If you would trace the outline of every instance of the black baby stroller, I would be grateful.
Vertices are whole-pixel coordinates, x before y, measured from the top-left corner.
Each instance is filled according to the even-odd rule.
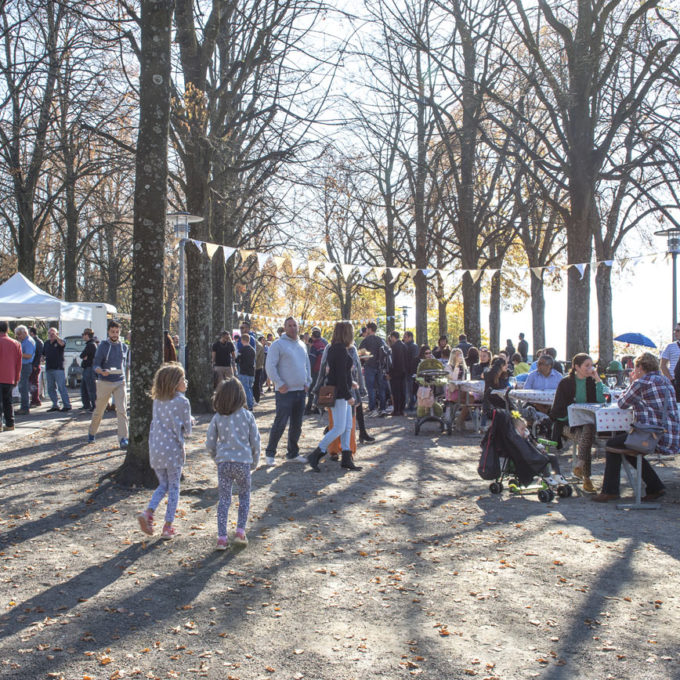
[[[561,475],[555,454],[546,454],[532,441],[521,436],[516,430],[512,413],[505,410],[494,410],[491,414],[491,423],[481,442],[482,449],[478,469],[481,479],[493,480],[489,487],[492,494],[500,494],[503,489],[503,482],[507,481],[510,492],[516,494],[536,492],[540,502],[551,502],[556,496],[567,497],[572,495],[573,489]]]

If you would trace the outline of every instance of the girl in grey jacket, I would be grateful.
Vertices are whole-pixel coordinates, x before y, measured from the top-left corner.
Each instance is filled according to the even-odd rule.
[[[234,378],[229,378],[218,385],[213,398],[213,405],[216,412],[208,428],[206,447],[217,465],[218,476],[219,500],[217,514],[218,540],[216,550],[225,550],[227,546],[227,521],[231,498],[232,483],[236,482],[239,499],[239,506],[236,531],[233,544],[244,547],[247,543],[245,530],[250,504],[251,472],[257,468],[260,454],[260,436],[253,414],[246,407],[246,395],[240,381]]]

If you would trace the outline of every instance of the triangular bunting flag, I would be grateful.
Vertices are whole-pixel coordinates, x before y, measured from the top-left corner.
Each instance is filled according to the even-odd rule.
[[[283,266],[285,262],[286,258],[282,256],[274,256],[272,258],[274,262],[277,269],[281,269]]]
[[[388,269],[392,277],[392,281],[396,281],[396,280],[399,276],[403,270],[399,267],[389,267]]]
[[[357,269],[360,274],[362,277],[366,277],[371,272],[372,268],[373,267],[367,266],[358,266]]]
[[[199,240],[191,239],[189,240],[197,247],[200,252],[202,252],[202,247],[204,242]]]
[[[351,264],[341,264],[340,267],[342,274],[344,280],[347,281],[349,278],[352,272],[355,268],[355,265]]]
[[[328,277],[335,271],[337,263],[331,262],[325,262],[323,266],[324,274]]]
[[[222,246],[224,258],[225,263],[229,260],[236,250],[236,249],[232,247]]]
[[[580,275],[580,278],[583,279],[586,265],[586,263],[577,263],[579,264],[574,264],[574,266],[578,271]]]
[[[386,269],[383,267],[373,267],[373,271],[375,275],[378,279],[382,278],[384,274]]]
[[[270,259],[271,255],[267,253],[256,253],[257,257],[258,265],[259,269],[262,270],[269,259]]]
[[[311,278],[314,274],[316,270],[319,265],[319,261],[309,260],[307,264],[308,266],[308,273]]]
[[[482,274],[483,270],[477,269],[475,270],[469,270],[469,273],[472,279],[473,284],[476,284]]]
[[[212,259],[214,255],[220,247],[219,245],[212,243],[206,243],[206,250],[209,258]]]
[[[427,278],[436,270],[432,269],[428,269],[430,268],[421,270],[426,278]]]
[[[243,263],[255,252],[252,250],[241,249],[240,251],[240,255]]]

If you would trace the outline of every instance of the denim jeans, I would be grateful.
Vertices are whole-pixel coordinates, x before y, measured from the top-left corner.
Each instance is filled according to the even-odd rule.
[[[81,384],[81,398],[83,407],[91,410],[95,408],[96,396],[96,384],[94,370],[92,366],[83,369]]]
[[[404,380],[405,380],[405,391],[406,409],[411,410],[415,409],[416,405],[417,393],[417,385],[414,380],[410,375],[407,375]]]
[[[347,399],[336,399],[335,405],[331,409],[333,420],[333,427],[324,436],[319,444],[319,448],[325,453],[331,442],[340,437],[341,450],[345,451],[350,449],[350,439],[353,420],[352,415],[352,407]]]
[[[29,385],[29,381],[33,368],[32,363],[22,363],[20,377],[18,386],[21,397],[21,410],[25,411],[29,409],[29,398],[30,394]]]
[[[254,402],[253,389],[254,380],[254,376],[243,375],[239,374],[238,377],[239,380],[243,386],[246,396],[248,409],[252,410]]]
[[[365,380],[368,393],[368,403],[369,411],[373,411],[376,407],[376,400],[379,404],[380,410],[384,411],[386,407],[386,389],[384,376],[382,370],[374,367],[366,366],[364,369]]]
[[[266,450],[266,457],[274,457],[278,443],[288,423],[289,423],[287,450],[287,458],[296,458],[299,454],[298,442],[301,433],[306,394],[304,390],[295,390],[282,394],[277,390],[275,394],[276,413]]]
[[[48,394],[52,402],[53,407],[58,407],[58,403],[57,388],[61,397],[63,407],[70,408],[71,406],[66,386],[65,371],[62,369],[46,369],[46,376]]]

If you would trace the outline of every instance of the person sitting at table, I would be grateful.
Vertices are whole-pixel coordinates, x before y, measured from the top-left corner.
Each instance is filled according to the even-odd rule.
[[[561,362],[557,361],[557,350],[552,347],[548,347],[543,350],[544,354],[550,356],[553,360],[553,368],[560,374],[564,375],[564,368]]]
[[[552,407],[549,413],[550,417],[561,429],[560,435],[574,441],[577,447],[578,461],[572,472],[575,477],[583,480],[583,490],[587,492],[595,492],[591,479],[591,451],[596,432],[595,424],[590,424],[574,427],[568,426],[568,407],[575,403],[605,403],[604,386],[593,364],[592,358],[584,353],[578,353],[573,358],[570,373],[559,382]]]
[[[660,372],[658,359],[648,351],[635,358],[630,387],[617,399],[619,408],[633,408],[635,423],[660,426],[665,429],[658,442],[656,451],[662,454],[676,454],[680,449],[680,418],[675,397],[675,390],[671,382]],[[606,448],[606,461],[602,488],[600,493],[591,499],[596,502],[605,502],[619,498],[620,472],[622,461],[622,455],[626,454],[625,440],[628,434],[624,433],[611,438]],[[627,459],[633,467],[637,467],[637,459],[641,457],[642,477],[646,487],[646,494],[641,500],[646,501],[653,501],[664,495],[665,487],[651,466],[644,457],[636,455],[626,455]],[[664,404],[667,410],[664,419]]]
[[[448,374],[448,382],[446,388],[446,401],[455,402],[459,401],[459,391],[457,386],[453,384],[453,381],[467,380],[467,369],[462,350],[458,348],[452,348],[448,361],[444,366]]]
[[[524,385],[524,389],[543,390],[556,390],[563,376],[553,368],[554,362],[552,358],[548,355],[542,355],[537,362],[537,369],[529,373]]]
[[[489,369],[484,375],[485,386],[483,400],[483,411],[489,415],[492,409],[506,409],[505,399],[493,393],[494,390],[502,390],[507,388],[509,384],[509,377],[507,367],[507,362],[503,356],[495,356]]]
[[[479,349],[479,362],[470,367],[470,372],[471,380],[483,380],[485,371],[490,367],[491,361],[491,352],[486,348],[483,347]]]
[[[522,356],[517,352],[512,355],[511,359],[513,366],[513,370],[512,375],[516,377],[517,376],[523,374],[529,373],[530,369],[529,364],[522,360]]]
[[[471,371],[473,367],[479,363],[479,352],[478,348],[471,346],[468,350],[465,356],[466,363],[469,371]]]

